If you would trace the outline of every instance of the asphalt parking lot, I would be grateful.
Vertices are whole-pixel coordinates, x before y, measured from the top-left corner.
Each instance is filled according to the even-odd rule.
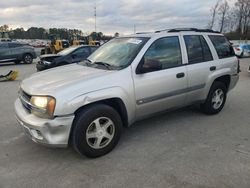
[[[130,128],[125,129],[119,144],[112,152],[105,156],[95,159],[90,159],[80,156],[72,149],[56,149],[44,147],[36,144],[29,140],[22,132],[14,117],[13,103],[17,95],[18,87],[21,80],[35,72],[35,64],[29,65],[0,65],[0,75],[11,69],[20,70],[20,77],[14,82],[0,82],[0,188],[27,187],[113,187],[129,187],[133,188],[140,187],[158,187],[177,188],[181,187],[194,188],[211,188],[215,187],[222,188],[250,188],[250,75],[245,71],[250,63],[250,58],[243,58],[241,62],[241,69],[240,80],[234,90],[229,93],[224,109],[219,115],[209,116],[200,113],[197,107],[189,107],[154,117],[137,123]]]

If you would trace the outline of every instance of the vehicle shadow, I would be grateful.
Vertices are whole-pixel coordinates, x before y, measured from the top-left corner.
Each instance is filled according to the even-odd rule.
[[[186,127],[184,126],[180,128],[180,124],[176,126],[176,122],[180,121],[180,117],[182,122],[187,120],[188,118],[196,116],[207,116],[200,112],[198,106],[191,106],[183,108],[173,111],[165,112],[137,122],[129,127],[123,128],[122,136],[118,144],[113,151],[108,154],[104,156],[100,157],[100,160],[104,158],[109,159],[117,156],[118,155],[125,155],[126,149],[123,148],[131,147],[135,147],[135,140],[139,137],[140,139],[146,136],[150,135],[155,136],[160,132],[166,132],[170,131],[170,132],[174,129],[181,128],[181,133]],[[83,161],[88,161],[92,159],[81,155],[74,150],[71,144],[66,148],[55,148],[45,147],[41,145],[32,143],[32,141],[29,141],[29,145],[33,145],[32,148],[34,148],[41,154],[46,156],[55,157],[59,160],[70,160],[74,159],[76,163]],[[192,126],[192,124],[189,125]]]
[[[140,135],[145,134],[142,132],[150,132],[159,131],[163,130],[170,129],[176,126],[176,122],[188,120],[190,120],[190,117],[201,116],[207,116],[201,112],[199,108],[199,105],[193,105],[191,106],[190,106],[171,111],[168,111],[162,112],[146,119],[139,121],[127,128],[124,128],[123,132],[123,137],[120,142],[125,142],[130,139],[130,138],[136,134]]]

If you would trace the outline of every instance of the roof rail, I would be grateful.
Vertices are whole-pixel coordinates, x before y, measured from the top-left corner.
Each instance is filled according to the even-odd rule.
[[[136,32],[138,33],[134,33],[137,34],[148,34],[152,32]]]
[[[169,33],[176,32],[188,31],[201,32],[217,33],[221,33],[220,32],[209,29],[204,29],[190,28],[176,28],[172,29],[168,29],[157,31],[154,32],[157,33],[163,32],[165,31]]]

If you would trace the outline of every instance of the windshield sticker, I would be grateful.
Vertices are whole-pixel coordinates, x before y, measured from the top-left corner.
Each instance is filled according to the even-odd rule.
[[[130,39],[129,38],[128,43],[137,44],[137,45],[141,43],[142,41],[143,40],[134,39]]]

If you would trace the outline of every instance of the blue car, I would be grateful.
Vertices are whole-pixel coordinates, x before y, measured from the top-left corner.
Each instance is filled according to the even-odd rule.
[[[238,57],[250,57],[250,44],[241,44],[237,45],[233,45],[235,53]]]

